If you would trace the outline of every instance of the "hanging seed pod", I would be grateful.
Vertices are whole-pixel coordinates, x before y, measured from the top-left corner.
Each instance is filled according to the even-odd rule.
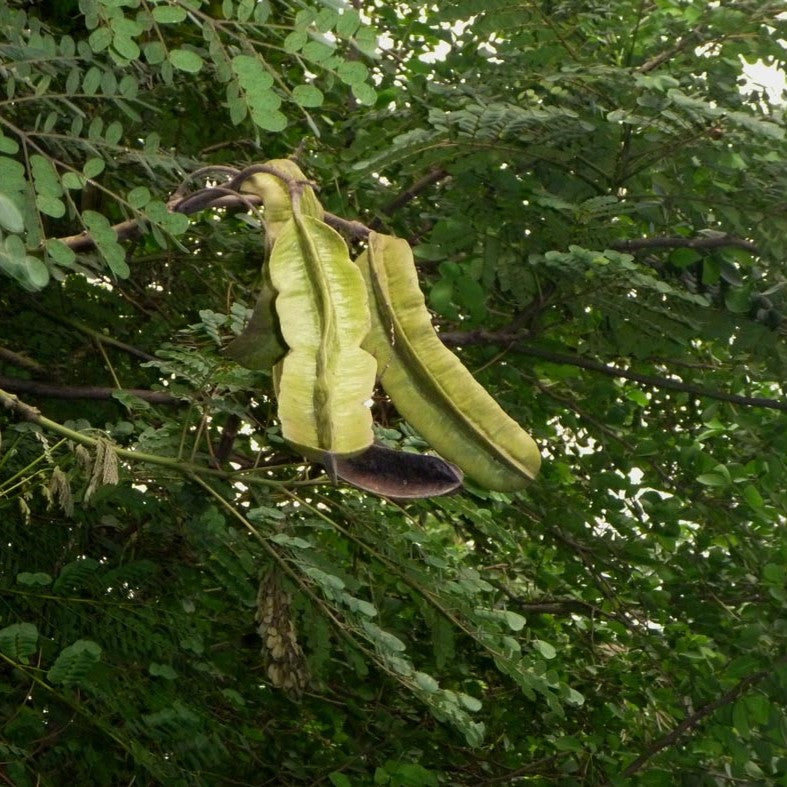
[[[484,488],[502,491],[518,491],[537,475],[540,465],[540,454],[534,441],[495,401],[454,354],[443,345],[433,327],[418,280],[411,249],[405,240],[372,232],[369,237],[369,247],[356,261],[363,275],[372,309],[372,328],[362,346],[376,357],[380,382],[398,410],[439,454],[462,469],[467,476]]]
[[[283,338],[289,350],[276,369],[278,408],[283,437],[307,456],[321,460],[327,455],[347,456],[361,452],[373,442],[371,411],[367,404],[373,393],[376,369],[375,359],[360,345],[371,327],[365,288],[358,269],[351,262],[347,248],[341,236],[321,220],[296,214],[283,229],[274,246],[269,265],[272,283],[277,292],[276,309]]]
[[[339,234],[322,221],[323,210],[299,168],[288,160],[275,160],[263,165],[267,171],[252,174],[240,184],[242,192],[255,194],[263,199],[268,257],[264,272],[263,288],[246,330],[225,349],[227,354],[249,368],[262,369],[273,366],[283,438],[308,457],[323,461],[333,456],[349,456],[367,449],[373,441],[371,413],[366,403],[371,400],[375,379],[376,361],[360,346],[371,325],[365,288],[359,272],[350,259],[348,248]]]
[[[271,282],[267,263],[276,240],[284,227],[293,215],[292,189],[297,190],[300,213],[322,220],[324,211],[300,168],[290,160],[269,160],[264,166],[270,171],[256,172],[241,180],[239,186],[241,193],[250,194],[260,197],[263,203],[263,223],[265,235],[265,253],[261,276],[261,290],[248,323],[240,335],[225,347],[224,354],[249,369],[268,372],[287,353],[287,347],[282,338],[274,306],[276,293]],[[243,172],[236,179],[242,178]]]
[[[308,670],[303,652],[297,640],[297,635],[290,608],[291,602],[289,594],[283,589],[278,572],[272,569],[261,580],[258,594],[256,619],[258,623],[258,631],[262,641],[261,651],[266,663],[266,673],[274,686],[299,694],[305,689],[309,679]]]
[[[516,492],[537,475],[541,463],[538,448],[528,433],[510,418],[439,338],[431,324],[409,245],[403,240],[371,232],[367,251],[352,265],[344,239],[323,221],[323,210],[299,168],[288,160],[275,160],[243,172],[234,179],[242,192],[259,196],[263,201],[267,251],[261,292],[247,328],[226,349],[226,354],[251,369],[272,369],[283,438],[305,456],[323,463],[332,478],[342,478],[362,489],[402,499],[443,494],[461,487],[462,472],[485,489]],[[376,375],[399,411],[443,458],[407,456],[373,445],[372,420],[369,407]],[[273,634],[269,650],[278,654],[282,646]]]
[[[400,451],[376,444],[354,457],[335,458],[332,467],[327,467],[328,472],[333,471],[337,477],[359,489],[401,501],[438,496],[452,493],[461,490],[463,475],[458,467],[436,456]]]

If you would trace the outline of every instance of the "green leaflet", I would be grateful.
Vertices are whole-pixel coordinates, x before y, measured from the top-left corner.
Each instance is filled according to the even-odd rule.
[[[270,371],[274,364],[278,362],[287,350],[280,333],[274,306],[276,294],[270,281],[267,265],[262,271],[262,288],[249,321],[241,333],[224,348],[223,353],[246,368],[258,371]]]
[[[492,398],[454,354],[443,345],[432,325],[418,281],[411,250],[406,241],[372,232],[369,237],[369,248],[356,260],[364,278],[372,307],[372,328],[362,346],[376,357],[381,384],[399,411],[438,453],[461,468],[474,482],[490,490],[513,491],[523,488],[538,473],[541,459],[536,443]]]
[[[373,441],[371,412],[366,403],[371,399],[375,381],[376,364],[374,358],[360,346],[371,325],[365,288],[359,270],[350,260],[347,247],[340,235],[319,219],[296,213],[283,227],[274,245],[269,262],[271,281],[277,293],[276,308],[282,335],[289,351],[274,371],[278,380],[279,414],[284,438],[308,456],[324,459],[326,454],[344,456],[360,453]]]

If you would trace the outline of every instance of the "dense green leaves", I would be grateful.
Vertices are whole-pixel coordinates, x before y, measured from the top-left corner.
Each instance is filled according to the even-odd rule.
[[[37,651],[38,633],[35,625],[28,623],[15,623],[0,630],[0,651],[12,659],[27,664],[30,656]]]
[[[48,679],[53,683],[68,686],[82,685],[88,677],[93,667],[99,659],[102,650],[95,642],[87,640],[80,640],[63,649],[47,674]]]

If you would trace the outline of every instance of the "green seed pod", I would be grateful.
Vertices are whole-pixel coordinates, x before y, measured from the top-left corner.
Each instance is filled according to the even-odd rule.
[[[513,491],[521,489],[538,474],[541,459],[537,446],[528,433],[509,417],[454,354],[443,345],[433,327],[418,280],[411,249],[405,240],[372,232],[369,237],[369,248],[356,260],[365,280],[371,308],[372,327],[362,346],[375,356],[381,384],[399,411],[439,454],[459,467],[475,483],[490,490]]]
[[[347,247],[340,235],[319,219],[296,214],[284,226],[274,245],[269,264],[271,281],[277,293],[276,309],[283,338],[289,350],[276,369],[280,419],[283,437],[307,456],[324,460],[327,455],[354,455],[369,447],[373,441],[371,412],[368,405],[374,389],[376,366],[375,359],[360,346],[370,327],[370,318],[365,288],[360,272],[350,259]]]

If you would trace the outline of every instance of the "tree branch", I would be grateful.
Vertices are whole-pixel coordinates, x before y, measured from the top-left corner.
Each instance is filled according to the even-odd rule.
[[[367,238],[371,230],[369,227],[358,221],[347,220],[336,215],[326,212],[323,217],[325,222],[338,231],[343,232],[351,237],[362,240]]]
[[[199,175],[219,173],[236,175],[224,186],[210,187],[190,193],[184,193],[185,184],[179,187],[167,203],[167,209],[171,212],[190,214],[211,208],[249,208],[261,204],[261,198],[251,194],[232,193],[244,178],[257,171],[272,171],[265,164],[248,167],[241,172],[229,167],[207,167],[192,173],[188,181]],[[737,247],[758,254],[759,250],[753,242],[725,234],[712,236],[691,238],[667,236],[621,240],[610,243],[609,248],[621,251],[634,251],[647,248],[683,248],[706,249]],[[381,215],[390,216],[432,185],[449,176],[447,170],[437,167],[400,193],[379,211]],[[326,212],[324,219],[331,226],[357,239],[365,239],[371,230],[379,229],[382,225],[380,214],[367,225]],[[133,219],[113,225],[119,241],[135,238],[142,234],[146,222]],[[58,239],[75,252],[89,251],[96,246],[88,231]]]
[[[690,715],[668,733],[650,744],[642,754],[638,757],[623,771],[622,776],[629,777],[641,770],[648,761],[659,752],[675,744],[683,735],[696,727],[717,710],[733,702],[754,686],[773,674],[776,668],[787,663],[787,653],[774,662],[770,669],[757,672],[742,679],[734,686],[716,699],[706,704]]]
[[[45,368],[38,362],[33,359],[4,347],[0,346],[0,359],[4,360],[18,367],[26,369],[32,373],[40,376],[46,372]]]
[[[691,45],[696,46],[701,40],[701,33],[704,27],[702,24],[696,26],[688,33],[680,38],[673,46],[644,62],[636,70],[642,73],[647,73],[657,68]]]
[[[221,208],[248,208],[261,204],[261,199],[255,195],[228,194],[225,190],[217,189],[212,193],[206,193],[211,190],[174,198],[167,203],[167,208],[172,212],[179,212],[190,214],[208,209]],[[324,216],[325,223],[354,237],[362,239],[368,236],[370,228],[360,222],[348,220],[327,212]],[[87,231],[76,235],[62,237],[58,239],[76,252],[91,251],[95,246],[95,242]],[[113,225],[119,241],[127,240],[138,237],[143,233],[144,222],[129,220]]]
[[[662,248],[677,248],[712,249],[730,247],[737,247],[759,255],[759,249],[752,241],[725,234],[691,238],[676,236],[662,236],[615,241],[607,246],[611,249],[621,251],[635,251],[643,249]]]
[[[259,198],[248,196],[231,196],[225,195],[215,199],[211,202],[199,202],[195,200],[191,209],[181,212],[192,213],[211,207],[248,207],[249,202],[259,204]],[[123,241],[139,237],[143,231],[145,223],[136,219],[131,219],[113,225],[112,229],[116,232],[118,241]],[[95,243],[92,237],[86,230],[78,234],[59,238],[60,241],[76,252],[86,252],[95,248]],[[179,195],[167,202],[167,209],[171,212],[176,212],[181,204],[191,200],[194,195]]]
[[[244,472],[227,472],[214,468],[192,463],[178,458],[159,455],[122,447],[112,444],[112,450],[120,459],[164,467],[195,479],[199,476],[207,476],[228,480],[236,480],[241,477],[244,483],[279,489],[284,488],[280,482],[254,473]],[[61,424],[46,417],[36,408],[19,399],[16,395],[0,389],[0,407],[5,407],[14,412],[24,419],[35,423],[48,430],[88,447],[95,448],[100,438],[94,437]]]
[[[248,207],[260,204],[261,199],[255,195],[227,193],[244,178],[257,171],[271,171],[267,165],[255,165],[240,172],[233,168],[204,168],[192,174],[189,180],[200,174],[234,174],[226,187],[207,188],[190,194],[185,193],[182,186],[173,194],[167,204],[168,211],[190,214],[210,208],[225,208]],[[435,168],[402,192],[380,210],[381,214],[388,216],[415,198],[433,184],[447,177],[448,173],[443,168]],[[371,229],[377,229],[383,224],[378,215],[367,227],[360,222],[347,220],[327,212],[325,218],[326,223],[356,238],[366,238]],[[96,246],[89,233],[83,232],[76,235],[61,237],[60,241],[76,252],[90,251]],[[133,219],[113,225],[119,241],[137,237],[143,232],[144,222]]]
[[[0,388],[17,394],[21,393],[50,398],[67,399],[112,400],[116,392],[126,393],[153,404],[176,405],[183,403],[179,399],[165,392],[154,391],[146,389],[121,389],[97,386],[62,386],[0,376]]]
[[[557,761],[556,755],[551,755],[525,764],[514,769],[508,770],[504,773],[486,778],[482,781],[476,783],[476,787],[482,787],[507,781],[510,783],[517,777],[529,774],[539,774],[548,778],[553,776],[557,777],[557,774],[545,767]],[[499,766],[499,762],[494,764]]]
[[[397,210],[414,199],[421,193],[434,184],[447,177],[449,172],[440,167],[436,167],[409,187],[401,192],[391,201],[380,210],[381,214],[388,217],[392,216]],[[383,222],[379,215],[369,223],[370,229],[377,230],[382,226]]]
[[[58,239],[70,248],[75,252],[82,252],[89,251],[95,248],[95,243],[92,237],[87,231],[75,235],[62,237]],[[128,220],[111,226],[116,232],[118,240],[124,240],[136,237],[141,234],[141,225],[139,221],[135,220]]]
[[[623,615],[607,612],[591,603],[576,599],[556,599],[538,602],[527,602],[503,589],[506,593],[515,610],[527,614],[536,614],[567,615],[574,614],[589,617],[601,617],[617,621],[628,628],[633,629],[632,623]]]
[[[449,346],[463,346],[484,344],[517,345],[513,350],[521,354],[540,358],[554,363],[570,365],[607,375],[626,379],[656,388],[675,390],[750,407],[759,407],[787,411],[787,400],[747,396],[727,393],[706,388],[702,386],[658,376],[641,374],[586,358],[553,352],[530,346],[517,344],[526,338],[526,334],[512,333],[507,331],[493,332],[479,330],[464,332],[448,332],[439,334],[442,341]]]

